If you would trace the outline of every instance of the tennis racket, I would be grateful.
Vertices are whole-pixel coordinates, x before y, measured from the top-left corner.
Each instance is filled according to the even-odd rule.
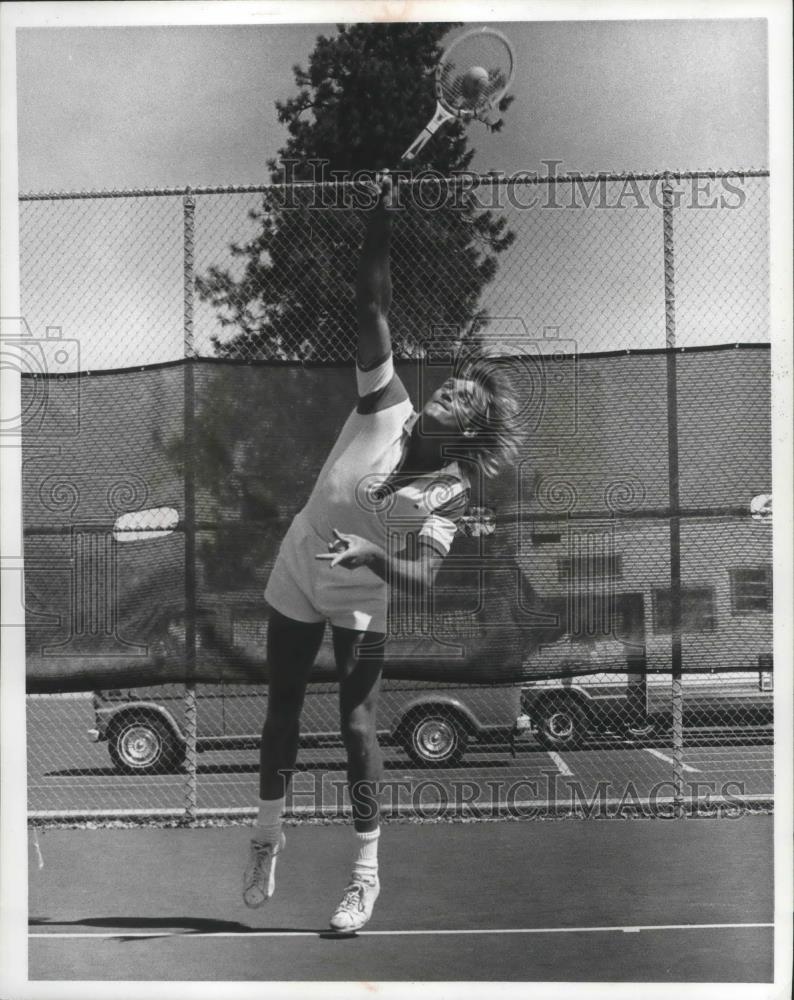
[[[515,62],[513,50],[507,38],[500,32],[486,26],[468,31],[454,39],[443,53],[436,68],[435,89],[437,104],[435,114],[402,156],[404,162],[412,161],[438,129],[447,122],[457,119],[467,122],[476,119],[487,123],[487,115],[499,102],[505,94],[513,78]]]

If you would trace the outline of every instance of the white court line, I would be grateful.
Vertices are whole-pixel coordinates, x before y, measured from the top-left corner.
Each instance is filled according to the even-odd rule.
[[[735,929],[774,928],[774,923],[747,923],[674,924],[623,926],[521,928],[469,929],[436,929],[365,931],[356,932],[357,936],[435,936],[514,934],[561,934],[584,933],[636,933],[647,931]],[[57,932],[30,932],[28,938],[65,939],[163,938],[169,937],[204,938],[308,937],[333,934],[330,930],[284,931],[253,930],[244,932],[178,931]]]
[[[561,775],[566,776],[572,776],[573,773],[557,752],[551,751],[547,751],[550,757],[557,767]]]
[[[675,764],[674,759],[658,750],[649,748],[645,748],[645,752],[649,753],[662,760],[669,763]],[[686,764],[682,764],[682,769],[685,771],[700,773],[700,769]]]

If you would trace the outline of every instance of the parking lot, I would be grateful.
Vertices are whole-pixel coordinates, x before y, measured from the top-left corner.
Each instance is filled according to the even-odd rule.
[[[642,803],[642,808],[663,805],[673,794],[673,756],[669,732],[643,741],[608,737],[592,738],[581,749],[558,752],[545,750],[528,734],[515,741],[515,757],[507,745],[470,749],[460,766],[447,768],[417,768],[401,748],[384,745],[383,805],[386,812],[430,817],[473,810],[483,814],[514,811],[520,815],[572,809],[598,815],[599,810]],[[177,811],[184,807],[187,777],[184,771],[152,775],[119,774],[111,763],[106,743],[91,743],[86,732],[94,723],[91,701],[87,696],[34,697],[28,698],[28,803],[32,815],[120,810]],[[684,795],[702,801],[770,801],[773,794],[773,748],[770,731],[748,729],[741,731],[688,731],[683,756]],[[257,752],[250,749],[203,752],[198,756],[197,809],[234,813],[252,807],[257,799]],[[340,746],[302,748],[289,804],[294,814],[333,814],[345,808],[344,753]]]

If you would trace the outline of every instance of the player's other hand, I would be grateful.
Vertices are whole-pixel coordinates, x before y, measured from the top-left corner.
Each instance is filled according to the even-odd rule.
[[[369,209],[376,208],[376,215],[394,210],[400,207],[397,186],[397,180],[386,170],[382,170],[374,178],[364,182],[364,189],[366,193],[366,204],[361,206]]]
[[[377,184],[379,191],[379,205],[384,208],[389,209],[393,207],[394,195],[394,181],[388,170],[384,170],[377,175]]]
[[[328,561],[331,568],[341,565],[348,570],[371,565],[379,550],[375,544],[360,536],[353,534],[344,534],[333,528],[334,539],[328,543],[328,552],[316,554],[316,559]]]

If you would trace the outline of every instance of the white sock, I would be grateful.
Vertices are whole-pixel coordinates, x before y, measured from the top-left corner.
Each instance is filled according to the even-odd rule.
[[[262,843],[278,844],[282,826],[282,817],[285,806],[285,796],[278,799],[269,800],[259,799],[259,806],[257,819],[251,838]]]
[[[378,843],[381,829],[377,827],[374,831],[366,832],[355,831],[358,847],[358,852],[353,865],[353,877],[362,876],[370,880],[378,876]]]

